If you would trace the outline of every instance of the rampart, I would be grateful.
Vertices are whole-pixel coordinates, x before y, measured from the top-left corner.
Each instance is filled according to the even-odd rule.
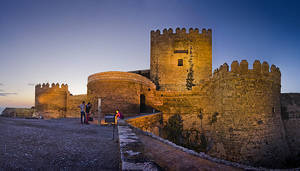
[[[239,62],[236,61],[232,62],[230,71],[226,63],[214,71],[211,77],[189,91],[156,91],[155,96],[159,98],[163,105],[156,108],[163,112],[163,121],[165,125],[174,114],[180,114],[183,124],[184,131],[195,131],[205,134],[208,142],[207,147],[208,153],[214,156],[230,160],[258,166],[276,167],[282,164],[283,159],[289,154],[289,149],[286,142],[285,133],[281,117],[280,95],[281,81],[281,74],[279,68],[274,65],[270,66],[267,62],[254,61],[252,70],[250,69],[246,60]]]
[[[67,100],[69,93],[68,89],[68,85],[64,84],[61,85],[61,87],[58,83],[54,84],[56,83],[51,84],[51,88],[49,84],[50,83],[42,83],[44,84],[39,84],[35,86],[35,103],[36,111],[41,114],[44,118],[57,118],[64,117],[66,116],[67,104]]]
[[[160,135],[160,130],[162,127],[162,113],[159,112],[159,113],[150,114],[141,116],[139,116],[127,119],[126,122],[135,127],[147,132],[150,132],[158,136]]]
[[[249,164],[253,164],[258,166],[262,165],[270,167],[277,167],[282,165],[282,159],[287,157],[289,153],[281,117],[280,100],[280,71],[275,65],[271,65],[271,71],[267,62],[260,63],[259,61],[255,61],[253,65],[253,69],[248,69],[248,61],[244,60],[239,63],[235,60],[231,65],[231,71],[226,63],[214,72],[212,79],[211,88],[212,89],[211,100],[213,102],[212,125],[212,136],[216,144],[212,149],[210,153],[217,156],[233,161],[237,161]]]

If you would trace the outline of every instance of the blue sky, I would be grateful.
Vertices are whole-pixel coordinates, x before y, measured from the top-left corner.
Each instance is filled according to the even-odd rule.
[[[150,68],[150,30],[181,27],[190,28],[211,28],[213,32],[213,69],[226,62],[230,65],[233,60],[247,59],[251,67],[254,60],[258,59],[278,66],[282,74],[282,92],[300,92],[299,81],[298,77],[300,60],[300,1],[284,0],[184,0],[164,1],[136,0],[120,1],[108,0],[104,1],[100,0],[0,0],[0,106],[27,107],[34,105],[34,84],[46,82],[51,82],[67,83],[72,94],[85,94],[88,75],[98,72],[117,70],[124,71]]]

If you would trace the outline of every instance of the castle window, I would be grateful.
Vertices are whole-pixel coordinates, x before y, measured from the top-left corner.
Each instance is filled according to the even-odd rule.
[[[183,59],[178,59],[178,66],[183,66]]]
[[[174,50],[174,53],[184,53],[188,54],[188,50]]]

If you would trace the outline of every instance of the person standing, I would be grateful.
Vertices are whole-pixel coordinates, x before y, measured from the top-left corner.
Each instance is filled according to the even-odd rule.
[[[122,113],[121,113],[119,109],[118,110],[117,108],[115,117],[120,119],[124,119],[124,117]]]
[[[85,123],[85,102],[84,100],[80,106],[79,104],[79,107],[81,111],[81,124]]]
[[[88,104],[86,106],[86,117],[85,121],[87,121],[84,123],[88,124],[90,123],[88,123],[91,109],[91,104],[89,101]]]

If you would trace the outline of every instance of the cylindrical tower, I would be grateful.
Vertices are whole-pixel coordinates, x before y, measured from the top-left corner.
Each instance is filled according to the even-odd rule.
[[[253,69],[248,69],[248,62],[244,60],[240,64],[235,60],[231,65],[231,72],[227,64],[222,65],[219,69],[214,72],[212,82],[213,98],[215,109],[211,117],[211,122],[213,131],[214,147],[208,152],[212,155],[230,160],[252,165],[270,167],[279,167],[284,158],[289,154],[287,143],[286,145],[284,130],[281,118],[280,99],[280,91],[281,87],[280,80],[281,75],[279,69],[273,65],[270,72],[268,62],[261,63],[256,60],[253,65]]]
[[[125,72],[112,71],[114,72],[107,72],[97,73],[92,75],[88,77],[87,93],[88,99],[90,99],[94,107],[92,109],[92,113],[98,113],[99,110],[101,110],[101,118],[103,118],[104,114],[113,113],[118,109],[126,116],[135,115],[141,112],[141,110],[147,110],[148,98],[148,94],[154,89],[155,91],[155,85],[147,78],[137,74]]]

